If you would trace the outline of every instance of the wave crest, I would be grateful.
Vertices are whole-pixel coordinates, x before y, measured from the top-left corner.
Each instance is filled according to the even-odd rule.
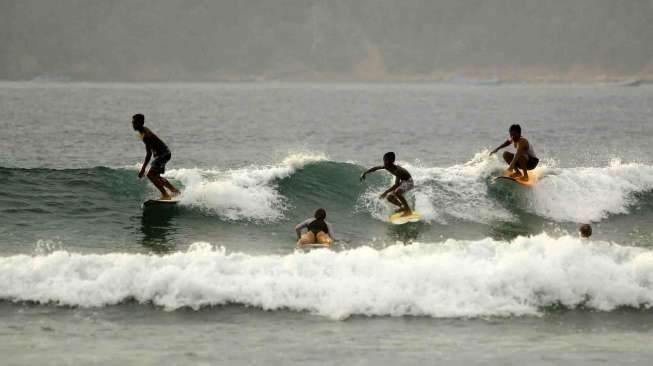
[[[216,214],[225,219],[232,220],[245,220],[274,221],[282,218],[286,205],[276,186],[276,180],[288,177],[306,164],[326,160],[324,155],[293,154],[286,158],[281,164],[274,166],[252,166],[240,169],[220,170],[181,169],[170,170],[165,176],[181,181],[185,187],[181,199],[181,205],[196,207]]]
[[[82,255],[61,251],[39,256],[20,255],[0,258],[0,299],[87,307],[102,307],[130,300],[158,305],[170,310],[186,307],[197,309],[202,307],[236,303],[268,310],[284,309],[307,311],[341,320],[352,315],[458,317],[536,315],[547,307],[561,305],[569,308],[584,307],[606,312],[623,306],[651,308],[653,301],[653,252],[639,248],[623,247],[602,242],[588,243],[572,237],[553,238],[542,234],[534,237],[521,237],[510,243],[491,240],[467,241],[450,240],[435,244],[396,245],[380,250],[364,247],[338,252],[323,250],[285,255],[252,255],[241,253],[228,253],[207,243],[196,243],[187,251],[162,256],[133,254]]]

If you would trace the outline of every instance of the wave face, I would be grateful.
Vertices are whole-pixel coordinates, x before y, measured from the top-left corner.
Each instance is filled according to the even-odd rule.
[[[234,303],[269,310],[286,309],[310,312],[338,319],[354,315],[456,317],[535,315],[551,307],[582,308],[607,311],[620,307],[650,308],[653,304],[653,252],[638,248],[617,246],[601,242],[584,242],[572,237],[553,238],[543,234],[533,237],[521,237],[510,243],[491,240],[469,241],[449,240],[435,244],[394,245],[378,251],[367,246],[340,252],[324,250],[284,255],[252,255],[216,249],[207,243],[196,243],[187,251],[162,256],[131,254],[83,255],[60,251],[38,256],[20,255],[0,258],[0,299],[7,301],[26,301],[67,306],[100,307],[131,301],[153,304],[171,310],[188,307],[193,309]]]
[[[637,194],[653,191],[653,167],[635,163],[622,163],[616,160],[606,167],[592,168],[559,168],[544,164],[535,171],[541,180],[535,188],[527,189],[509,184],[492,184],[490,179],[506,167],[496,159],[481,152],[468,162],[450,167],[424,167],[418,164],[399,163],[411,172],[417,185],[411,194],[416,210],[422,213],[427,221],[445,225],[459,221],[468,221],[485,224],[514,220],[516,213],[524,211],[554,221],[579,222],[596,222],[617,214],[628,214],[630,208],[639,203]],[[378,220],[386,221],[393,208],[377,197],[392,183],[391,177],[383,172],[370,176],[363,186],[357,179],[364,168],[353,164],[329,161],[324,155],[292,155],[276,166],[257,166],[225,171],[190,169],[172,170],[169,176],[182,182],[186,187],[181,204],[208,210],[227,220],[246,220],[275,221],[283,218],[285,212],[292,208],[310,212],[315,207],[328,204],[344,210],[354,210],[368,214]]]
[[[443,168],[401,163],[413,174],[416,184],[412,196],[416,209],[425,215],[427,221],[444,225],[464,221],[486,224],[498,221],[510,221],[523,211],[549,220],[561,222],[594,222],[604,220],[611,215],[628,214],[631,208],[651,201],[650,193],[653,188],[653,166],[615,161],[606,167],[584,168],[560,168],[544,165],[534,171],[541,177],[538,185],[531,190],[508,183],[495,184],[489,179],[504,167],[497,159],[482,152],[466,163]],[[184,185],[181,205],[230,221],[274,222],[285,219],[290,210],[309,213],[319,206],[332,207],[332,215],[348,215],[352,210],[384,222],[392,209],[377,196],[392,183],[390,175],[382,172],[371,175],[363,185],[357,179],[364,168],[354,164],[329,161],[324,155],[292,154],[277,165],[245,167],[231,170],[181,169],[171,170],[166,176]],[[152,186],[136,179],[133,169],[99,168],[69,170],[0,168],[4,181],[2,196],[3,212],[10,214],[30,213],[59,215],[63,212],[72,216],[107,213],[124,210],[125,205],[139,203],[156,193]]]

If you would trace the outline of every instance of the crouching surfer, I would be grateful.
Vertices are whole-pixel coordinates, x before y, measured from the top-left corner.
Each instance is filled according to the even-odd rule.
[[[503,153],[503,158],[508,165],[509,165],[506,174],[511,177],[523,181],[528,181],[529,179],[528,171],[535,169],[539,162],[539,160],[535,153],[533,146],[528,140],[521,135],[521,127],[517,124],[510,125],[509,132],[510,138],[491,152],[490,155],[494,154],[500,150],[512,144],[515,148],[517,152],[513,153],[507,151]]]
[[[301,247],[312,244],[318,244],[327,246],[331,246],[335,240],[334,232],[333,232],[332,227],[326,220],[326,212],[323,208],[319,208],[315,211],[314,218],[309,218],[299,224],[295,228],[298,240],[297,246]],[[307,232],[302,235],[302,229],[306,228]]]
[[[396,211],[398,213],[402,213],[402,216],[408,216],[413,213],[405,197],[406,193],[414,188],[414,183],[411,174],[404,168],[395,164],[396,157],[394,152],[387,152],[383,157],[383,165],[371,168],[364,172],[360,177],[361,182],[364,181],[367,174],[380,170],[386,170],[390,173],[395,176],[395,184],[383,192],[380,196],[381,199],[387,199],[389,202],[398,207]]]

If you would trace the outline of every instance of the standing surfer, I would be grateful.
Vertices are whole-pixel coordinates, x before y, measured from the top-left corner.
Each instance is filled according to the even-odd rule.
[[[491,152],[490,155],[494,154],[499,150],[513,144],[516,149],[516,153],[512,153],[507,151],[503,153],[503,158],[509,166],[507,171],[510,173],[510,177],[522,180],[523,181],[528,181],[528,170],[533,170],[538,165],[539,161],[532,146],[527,139],[521,136],[521,127],[517,124],[512,124],[509,129],[510,138]]]
[[[387,197],[389,202],[399,207],[396,211],[397,213],[402,212],[404,217],[413,214],[404,196],[406,192],[413,189],[414,185],[412,177],[408,171],[402,167],[395,164],[395,152],[387,152],[383,157],[383,161],[384,165],[371,168],[366,171],[361,175],[360,180],[363,181],[368,173],[384,169],[396,177],[395,184],[389,188],[380,195],[381,200]]]
[[[164,142],[148,128],[144,127],[145,118],[143,114],[135,114],[132,119],[132,124],[135,131],[139,132],[141,138],[145,145],[146,151],[146,156],[143,165],[138,175],[141,179],[145,174],[145,170],[153,154],[154,158],[147,173],[147,177],[161,193],[161,200],[169,200],[174,196],[179,195],[180,191],[173,186],[169,181],[161,176],[165,171],[165,165],[171,158],[171,152]],[[166,188],[171,192],[167,193]]]

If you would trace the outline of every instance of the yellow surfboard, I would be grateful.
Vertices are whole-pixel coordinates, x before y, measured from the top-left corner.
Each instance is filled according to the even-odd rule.
[[[405,224],[411,222],[418,222],[422,220],[422,215],[416,212],[412,212],[412,214],[403,216],[405,215],[402,213],[397,213],[390,216],[389,220],[392,224],[399,225]]]
[[[525,181],[518,178],[514,178],[507,175],[499,176],[494,178],[494,181],[504,180],[516,183],[516,184],[530,188],[534,187],[537,183],[538,181],[538,177],[535,173],[531,173],[530,172],[528,181]]]

